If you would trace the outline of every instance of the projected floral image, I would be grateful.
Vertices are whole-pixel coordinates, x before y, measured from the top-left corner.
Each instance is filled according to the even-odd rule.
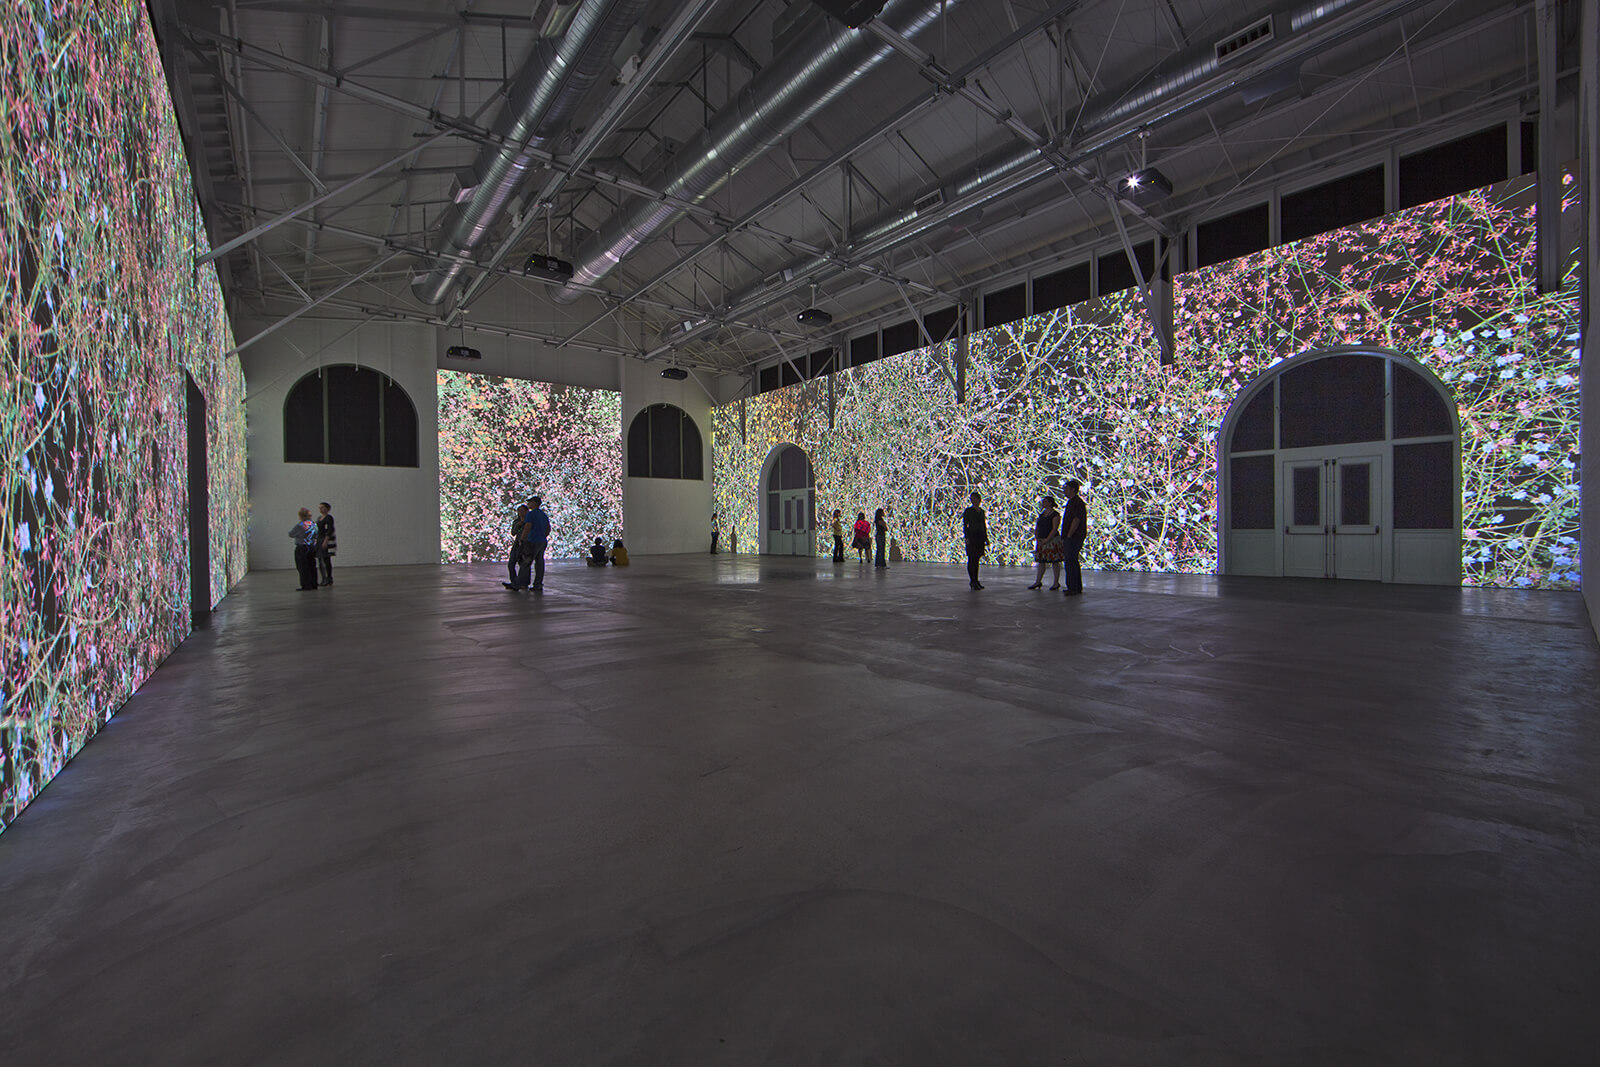
[[[575,558],[584,554],[594,537],[603,537],[607,546],[622,535],[620,393],[442,370],[438,374],[441,552],[444,563],[505,559],[515,504],[533,494],[541,495],[552,522],[551,558]]]
[[[1175,281],[1175,360],[1164,366],[1147,315],[1133,290],[983,332],[970,338],[965,404],[957,404],[949,346],[886,359],[834,376],[834,429],[828,426],[827,381],[813,381],[725,406],[714,413],[717,508],[734,520],[741,545],[759,545],[756,488],[762,464],[773,447],[786,441],[807,449],[816,471],[818,513],[891,507],[893,532],[907,558],[953,562],[959,558],[959,513],[971,488],[985,495],[997,562],[1027,561],[1037,498],[1073,476],[1085,483],[1093,533],[1084,555],[1090,567],[1204,573],[1217,568],[1216,438],[1233,397],[1264,371],[1296,353],[1344,344],[1395,350],[1431,368],[1455,394],[1462,427],[1463,579],[1469,584],[1563,588],[1578,582],[1578,273],[1574,256],[1561,292],[1541,296],[1534,283],[1534,196],[1529,179],[1518,179],[1183,275]],[[1575,186],[1569,175],[1564,214],[1576,216]]]
[[[194,268],[194,256],[207,247],[158,55],[142,3],[56,2],[13,4],[0,24],[5,120],[0,123],[0,255],[6,359],[0,375],[0,443],[6,503],[0,523],[3,599],[3,709],[0,713],[0,827],[9,822],[190,631],[185,371],[207,397],[211,602],[218,601],[246,570],[244,381],[238,359],[224,356],[233,343],[214,270]]]

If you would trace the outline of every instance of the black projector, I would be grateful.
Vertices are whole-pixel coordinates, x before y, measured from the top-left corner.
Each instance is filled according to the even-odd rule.
[[[661,377],[673,380],[685,380],[688,376],[688,371],[679,367],[669,367],[661,370]]]
[[[462,345],[448,347],[445,354],[447,358],[462,360],[481,360],[482,356],[481,352],[474,348]]]
[[[810,327],[824,327],[832,324],[833,318],[830,314],[818,308],[813,307],[804,309],[797,314],[796,320],[800,325]]]
[[[1159,201],[1172,194],[1174,185],[1161,171],[1154,167],[1144,167],[1127,175],[1117,183],[1117,195],[1121,198],[1141,205]]]
[[[541,254],[534,254],[529,257],[524,272],[531,276],[557,282],[571,281],[574,271],[573,263],[552,256]]]

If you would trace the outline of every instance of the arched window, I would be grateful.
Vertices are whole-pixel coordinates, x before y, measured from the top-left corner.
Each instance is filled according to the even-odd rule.
[[[284,462],[418,467],[418,427],[415,407],[403,388],[387,375],[370,368],[342,364],[325,366],[304,376],[290,391],[284,405]]]
[[[628,476],[698,480],[703,480],[703,460],[701,435],[693,419],[679,408],[665,404],[655,404],[641,410],[631,422],[628,435]]]

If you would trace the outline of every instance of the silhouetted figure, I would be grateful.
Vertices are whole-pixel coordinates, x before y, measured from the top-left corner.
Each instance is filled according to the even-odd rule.
[[[719,529],[717,520],[718,516],[714,512],[711,517],[710,544],[710,554],[718,554]]]
[[[875,544],[875,568],[887,568],[886,553],[886,544],[888,525],[886,518],[885,509],[880,507],[876,510],[874,518]]]
[[[971,504],[962,514],[964,548],[966,554],[970,588],[977,590],[985,588],[978,580],[979,562],[986,552],[989,541],[985,513],[980,506],[981,498],[979,493],[973,492],[971,496]]]
[[[587,565],[593,567],[604,567],[608,564],[607,550],[601,537],[595,537],[585,561]]]
[[[1085,503],[1079,496],[1080,482],[1071,479],[1064,486],[1067,499],[1063,513],[1062,522],[1065,563],[1065,596],[1082,595],[1083,589],[1080,562],[1081,551],[1087,536],[1087,511]]]
[[[1051,592],[1060,589],[1060,573],[1064,552],[1063,542],[1060,533],[1060,516],[1054,497],[1046,496],[1042,501],[1041,512],[1037,519],[1034,532],[1036,568],[1035,582],[1028,589],[1040,589],[1046,564],[1050,565],[1053,581]]]
[[[317,527],[311,516],[311,510],[302,507],[298,512],[299,521],[290,530],[288,536],[295,541],[294,559],[300,582],[299,591],[315,591],[317,587],[317,572],[315,559],[317,536]]]
[[[316,556],[319,572],[319,585],[326,586],[333,584],[331,560],[336,554],[337,544],[334,518],[331,513],[331,504],[322,501],[319,505],[319,517],[316,521],[318,539],[317,540]]]
[[[508,589],[517,590],[517,571],[522,552],[522,535],[529,508],[527,504],[523,503],[518,505],[511,529],[511,542],[507,558],[508,580],[501,584]]]

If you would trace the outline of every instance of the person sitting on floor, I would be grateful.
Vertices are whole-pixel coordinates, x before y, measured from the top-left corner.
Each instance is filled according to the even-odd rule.
[[[608,562],[606,549],[602,538],[596,537],[585,560],[587,565],[593,567],[604,567]]]
[[[629,561],[627,551],[622,540],[617,538],[609,554],[610,561],[614,566],[625,567],[629,565]]]

